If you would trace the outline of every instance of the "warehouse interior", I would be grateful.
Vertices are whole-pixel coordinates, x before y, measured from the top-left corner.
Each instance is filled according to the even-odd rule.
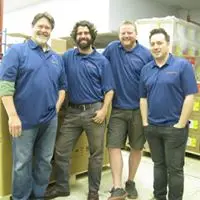
[[[200,93],[200,9],[200,0],[99,0],[19,0],[0,0],[0,52],[2,57],[10,45],[22,42],[30,37],[31,33],[31,22],[33,17],[36,13],[46,11],[52,14],[55,19],[55,30],[53,30],[49,44],[57,53],[62,54],[68,49],[74,46],[69,35],[75,22],[83,19],[91,21],[95,23],[99,34],[96,43],[97,48],[102,50],[109,42],[118,38],[117,30],[122,20],[131,20],[136,22],[138,33],[138,42],[149,48],[148,39],[149,31],[154,27],[162,27],[169,31],[172,41],[170,45],[171,52],[176,55],[187,58],[193,65],[198,85],[199,92],[196,96],[192,114],[190,118],[190,130],[187,145],[185,165],[185,178],[184,195],[183,200],[196,200],[200,199]],[[87,174],[88,154],[87,141],[84,134],[78,142],[72,156],[71,189],[71,195],[68,197],[62,197],[54,198],[57,200],[83,200],[87,198],[88,184]],[[0,200],[9,200],[11,192],[11,169],[12,165],[11,144],[7,122],[7,116],[4,108],[1,102],[0,107]],[[147,200],[152,197],[153,185],[153,163],[151,159],[147,143],[144,149],[142,160],[135,179],[136,185],[139,195],[138,200]],[[100,200],[107,200],[110,195],[110,191],[112,186],[112,179],[107,150],[105,147],[104,158],[104,163],[100,193]],[[124,168],[123,169],[123,181],[125,182],[127,178],[129,147],[127,142],[127,146],[123,151]],[[52,174],[52,183],[53,181],[53,172]]]

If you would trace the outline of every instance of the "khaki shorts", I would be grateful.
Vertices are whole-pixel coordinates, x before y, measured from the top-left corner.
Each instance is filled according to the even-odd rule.
[[[142,150],[145,142],[145,136],[144,138],[143,128],[140,110],[139,109],[135,110],[127,110],[115,108],[113,108],[111,114],[109,123],[108,127],[107,142],[107,147],[110,148],[124,148],[126,143],[127,137],[129,140],[130,147],[136,150]]]

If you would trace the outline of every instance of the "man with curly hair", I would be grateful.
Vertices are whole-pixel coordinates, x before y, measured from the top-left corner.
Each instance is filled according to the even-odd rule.
[[[87,21],[78,21],[75,25],[72,31],[71,36],[76,44],[77,48],[68,50],[63,57],[65,69],[68,80],[68,88],[69,106],[65,115],[64,121],[61,127],[57,142],[56,141],[55,156],[55,165],[56,183],[54,187],[47,191],[47,196],[51,197],[66,196],[70,195],[69,182],[69,163],[72,151],[78,139],[85,130],[88,141],[90,155],[89,159],[88,172],[89,187],[88,200],[99,200],[99,196],[98,193],[100,184],[103,158],[104,142],[104,136],[106,125],[106,121],[105,121],[108,109],[113,97],[114,84],[110,65],[108,60],[104,56],[97,52],[93,45],[97,35],[97,32],[93,24]]]

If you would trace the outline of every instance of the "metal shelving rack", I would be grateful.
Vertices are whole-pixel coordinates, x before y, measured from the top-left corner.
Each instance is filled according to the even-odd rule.
[[[0,62],[1,60],[3,55],[5,54],[7,46],[7,30],[6,29],[0,32],[1,41],[0,39],[1,42],[0,45]]]

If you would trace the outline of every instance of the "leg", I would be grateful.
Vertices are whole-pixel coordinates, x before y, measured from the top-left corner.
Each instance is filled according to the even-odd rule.
[[[149,125],[148,127],[144,128],[144,132],[149,145],[150,150],[151,152],[151,156],[154,163],[154,185],[153,183],[154,191],[154,197],[160,200],[166,200],[167,188],[167,167],[166,169],[164,142],[162,137],[162,133],[158,132],[157,127],[155,126]]]
[[[101,124],[96,124],[98,123],[93,122],[92,118],[97,110],[101,108],[101,103],[97,104],[95,104],[93,108],[89,110],[84,112],[83,119],[84,129],[86,133],[88,140],[90,154],[88,168],[88,174],[89,188],[89,192],[98,192],[100,186],[102,167],[103,163],[104,143],[105,125],[105,121]]]
[[[123,160],[121,150],[125,145],[126,140],[127,136],[128,122],[129,111],[124,110],[120,109],[116,109],[114,108],[111,113],[110,121],[109,123],[107,137],[107,145],[109,152],[110,165],[111,167],[113,182],[113,187],[111,191],[111,196],[107,199],[111,200],[120,199],[124,199],[127,195],[126,191],[122,188],[122,180]]]
[[[34,159],[33,180],[33,194],[35,198],[39,197],[43,197],[47,186],[48,186],[49,179],[51,172],[52,169],[51,164],[51,160],[53,155],[57,128],[57,117],[56,117],[47,123],[39,126],[39,129],[35,143],[35,148],[34,150],[35,154]]]
[[[32,190],[32,162],[33,148],[38,129],[36,127],[35,129],[23,130],[21,136],[16,138],[13,138],[12,143],[13,164],[13,170],[12,175],[13,173],[12,188],[12,199],[15,200],[27,200],[31,194]]]
[[[142,152],[142,150],[144,146],[145,141],[145,137],[143,131],[142,121],[140,111],[139,109],[132,111],[128,124],[128,129],[129,143],[131,147],[131,151],[129,155],[129,170],[128,179],[126,183],[126,190],[128,193],[128,197],[132,199],[136,199],[138,197],[138,193],[136,189],[134,179],[141,160]]]
[[[169,188],[169,192],[168,199],[171,200],[182,200],[184,187],[184,178],[183,169],[184,165],[185,151],[188,135],[188,128],[178,129],[171,127],[169,127],[166,132],[165,137],[165,152],[167,164],[169,181],[168,180]]]
[[[122,110],[113,108],[110,119],[107,136],[107,145],[109,153],[109,157],[112,174],[113,182],[113,187],[116,188],[122,188],[122,176],[123,164],[123,160],[121,152],[121,147],[122,149],[125,145],[127,134],[128,124],[126,119],[127,117],[127,113]]]
[[[129,122],[129,128],[128,133],[129,137],[129,141],[131,148],[131,152],[129,156],[129,172],[128,179],[130,180],[134,180],[138,167],[140,163],[142,154],[141,151],[143,149],[145,141],[145,139],[143,131],[142,121],[141,116],[139,108],[138,110],[133,110],[131,119]]]
[[[70,174],[69,176],[70,169],[71,157],[72,151],[75,146],[78,139],[82,132],[82,128],[80,124],[80,112],[77,113],[77,110],[69,107],[66,115],[60,129],[58,137],[56,142],[55,151],[54,163],[55,171],[56,187],[58,191],[67,192],[69,193],[69,182]]]

